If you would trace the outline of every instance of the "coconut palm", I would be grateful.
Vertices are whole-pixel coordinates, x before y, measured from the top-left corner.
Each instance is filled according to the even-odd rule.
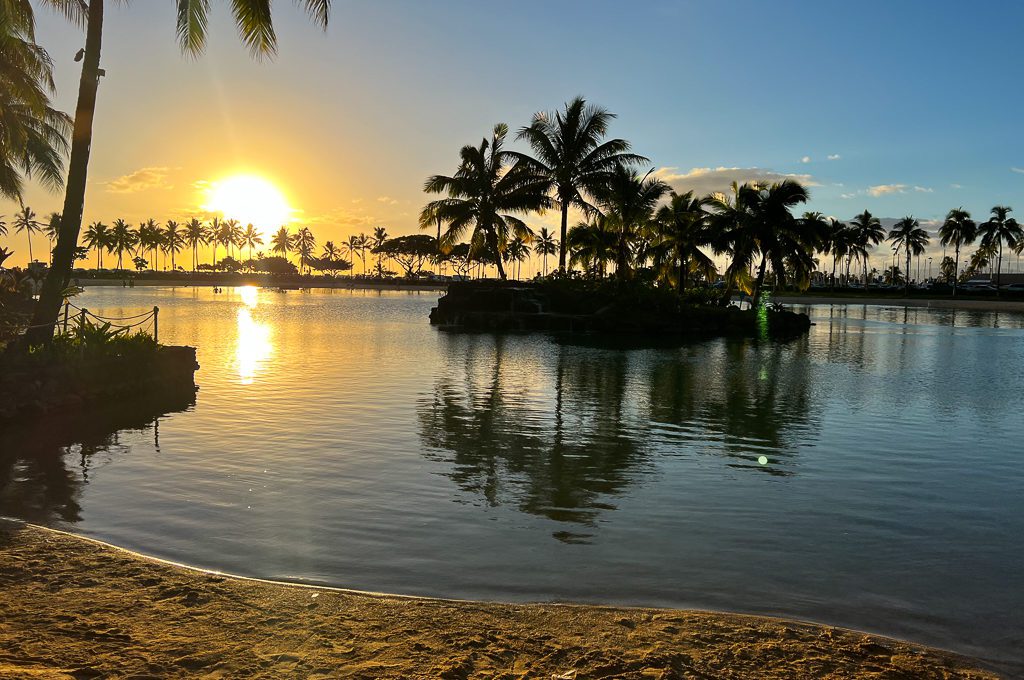
[[[245,229],[240,238],[241,245],[249,248],[249,260],[253,260],[253,248],[257,245],[263,245],[264,242],[259,232],[252,224],[248,224]]]
[[[617,277],[622,280],[629,278],[634,261],[640,265],[646,258],[637,252],[642,244],[641,235],[650,225],[659,202],[664,195],[669,192],[669,186],[661,180],[651,177],[653,170],[642,177],[636,172],[623,165],[617,165],[610,174],[605,185],[595,190],[599,205],[616,234],[615,260]]]
[[[535,238],[534,252],[542,257],[543,276],[547,276],[547,256],[558,253],[558,242],[554,239],[552,234],[546,227],[542,227]]]
[[[123,253],[127,251],[130,252],[137,242],[137,235],[126,221],[119,218],[114,221],[111,231],[110,246],[111,251],[116,253],[118,258],[117,263],[117,269],[122,270],[122,263]]]
[[[910,215],[897,222],[889,233],[887,240],[892,242],[897,251],[902,248],[906,254],[906,269],[907,275],[905,279],[905,295],[909,294],[911,260],[913,256],[923,254],[929,241],[928,233],[919,227],[919,222]]]
[[[61,219],[60,213],[55,212],[51,212],[47,219],[47,222],[42,226],[42,230],[47,238],[49,245],[50,258],[52,263],[52,252],[56,239],[59,234]]]
[[[153,270],[157,268],[156,252],[160,247],[162,240],[161,230],[157,223],[154,219],[151,218],[140,224],[137,231],[136,245],[138,246],[138,255],[144,255],[148,252],[153,256],[148,262]]]
[[[242,238],[244,232],[242,227],[237,219],[228,219],[223,223],[224,237],[224,243],[228,250],[228,256],[232,258],[233,254],[232,248],[235,247],[241,250]]]
[[[287,259],[287,255],[291,252],[295,236],[290,234],[287,227],[282,226],[271,238],[271,248],[272,252],[277,253]]]
[[[85,43],[83,51],[82,67],[69,162],[61,232],[54,254],[54,262],[45,282],[31,323],[34,327],[28,339],[30,343],[45,343],[51,340],[61,304],[65,280],[71,271],[82,219],[98,86],[102,72],[99,66],[103,35],[105,0],[45,0],[85,27]],[[242,41],[256,57],[274,55],[277,44],[270,3],[266,0],[231,0],[232,13]],[[195,55],[201,53],[206,43],[210,4],[207,0],[178,0],[176,18],[177,35],[181,49],[188,54]],[[302,0],[301,4],[314,22],[326,29],[330,10],[330,0]],[[23,1],[20,14],[23,19],[32,6]]]
[[[198,267],[198,247],[200,244],[204,245],[208,243],[208,237],[206,228],[198,218],[192,217],[184,224],[184,237],[192,251],[192,269],[194,273]]]
[[[1000,288],[1002,256],[1004,242],[1010,249],[1016,249],[1020,243],[1024,242],[1024,230],[1016,220],[1008,216],[1013,209],[1007,206],[995,206],[990,211],[992,216],[989,220],[978,225],[978,233],[983,247],[988,247],[996,253],[995,282],[998,296]]]
[[[112,239],[112,234],[110,228],[101,222],[98,221],[91,224],[87,229],[84,235],[84,242],[90,248],[95,249],[97,256],[97,269],[103,268],[103,250],[110,250]]]
[[[587,104],[584,98],[576,97],[565,105],[563,110],[554,112],[541,112],[534,115],[530,125],[520,130],[516,139],[526,139],[534,155],[513,154],[520,160],[530,165],[533,170],[549,181],[561,213],[559,267],[562,272],[566,271],[568,218],[569,207],[576,207],[587,213],[593,212],[594,206],[586,199],[604,185],[617,167],[649,162],[646,158],[629,152],[631,147],[628,141],[621,139],[605,140],[608,128],[615,115],[603,108]]]
[[[547,194],[549,181],[538,173],[533,165],[517,160],[517,155],[504,149],[504,141],[508,133],[507,125],[500,123],[494,126],[491,137],[483,139],[479,146],[465,145],[460,152],[461,163],[453,176],[434,175],[426,181],[424,190],[429,193],[446,193],[449,197],[431,202],[421,211],[420,228],[432,228],[438,218],[448,225],[439,246],[446,251],[460,241],[467,231],[471,229],[471,242],[478,252],[485,252],[495,263],[500,278],[506,278],[501,256],[511,238],[518,237],[526,241],[532,240],[532,233],[523,220],[514,215],[547,208],[551,202]]]
[[[977,236],[977,225],[971,218],[970,214],[961,207],[948,212],[944,222],[939,231],[940,242],[943,247],[952,245],[954,249],[953,270],[951,278],[953,286],[953,296],[957,296],[959,269],[959,259],[961,247],[973,243]],[[943,261],[943,267],[945,267],[945,261]]]
[[[359,236],[355,234],[351,234],[346,241],[343,242],[343,248],[349,253],[349,258],[354,264],[360,248],[361,243]]]
[[[856,216],[850,221],[849,226],[852,231],[853,249],[863,264],[863,285],[867,290],[867,273],[871,248],[878,245],[887,236],[879,219],[866,210],[864,212]]]
[[[32,253],[32,234],[41,231],[42,225],[36,218],[36,214],[29,206],[22,206],[20,211],[16,213],[13,223],[16,232],[20,233],[24,232],[27,236],[29,249],[29,261],[33,263],[34,259]]]
[[[371,240],[371,252],[377,252],[377,257],[376,268],[378,276],[383,277],[384,273],[382,258],[383,254],[376,250],[389,238],[385,227],[375,227]]]
[[[322,258],[330,260],[335,260],[339,259],[341,255],[341,250],[331,241],[329,240],[324,243],[321,256]]]
[[[589,221],[582,221],[569,230],[567,237],[570,256],[569,266],[570,270],[577,266],[594,278],[603,278],[607,263],[613,259],[618,235],[610,225],[610,218],[596,213]]]
[[[171,257],[171,267],[172,271],[176,271],[175,258],[176,253],[181,251],[187,241],[187,237],[185,231],[180,224],[173,220],[169,220],[163,233],[163,247],[166,253],[169,253]]]
[[[292,245],[292,249],[299,257],[300,270],[304,266],[308,272],[316,242],[314,235],[308,227],[302,227],[296,234]]]
[[[771,184],[751,183],[741,185],[733,184],[731,197],[721,194],[714,194],[709,201],[713,233],[712,246],[715,252],[731,254],[732,261],[726,271],[727,285],[726,302],[730,287],[760,257],[758,272],[752,286],[752,303],[756,308],[760,303],[763,283],[769,262],[778,286],[785,286],[788,271],[797,284],[805,285],[815,266],[813,255],[825,238],[816,222],[808,222],[795,218],[791,212],[794,207],[809,200],[807,190],[798,182],[789,179]]]
[[[830,217],[824,229],[822,242],[819,251],[824,254],[830,254],[832,258],[832,266],[830,282],[830,290],[834,290],[837,262],[847,258],[853,245],[855,233],[843,222]]]
[[[521,279],[521,263],[528,258],[531,252],[531,248],[520,237],[515,237],[508,243],[503,256],[504,261],[510,264],[514,273],[513,278],[517,280]]]
[[[701,248],[710,244],[711,238],[707,211],[705,209],[708,199],[696,197],[692,191],[681,194],[674,191],[670,195],[669,202],[658,210],[653,226],[654,240],[652,251],[656,263],[660,263],[666,272],[675,272],[678,290],[682,291],[686,289],[688,274],[692,272],[701,272],[709,279],[715,268],[711,259]]]

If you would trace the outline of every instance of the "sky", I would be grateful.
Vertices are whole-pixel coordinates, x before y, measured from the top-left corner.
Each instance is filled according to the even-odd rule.
[[[943,1],[649,0],[638,2],[595,0],[378,0],[336,0],[328,31],[319,31],[293,3],[274,4],[280,52],[273,60],[254,61],[241,44],[224,2],[214,2],[208,49],[198,60],[181,56],[175,39],[174,2],[138,1],[127,7],[109,5],[84,222],[183,219],[209,209],[208,187],[240,173],[264,177],[279,188],[292,208],[292,226],[311,226],[320,243],[385,226],[392,235],[415,233],[427,176],[454,172],[461,145],[479,142],[497,121],[518,129],[537,111],[555,109],[577,94],[618,114],[610,134],[628,139],[656,172],[679,190],[716,191],[735,181],[793,176],[811,185],[810,209],[845,220],[866,209],[889,221],[911,214],[932,230],[950,208],[962,206],[982,220],[995,204],[1024,205],[1024,142],[1021,138],[1024,3]],[[85,43],[80,30],[41,8],[37,35],[57,63],[57,107],[73,111],[79,72],[72,56]],[[33,185],[25,200],[41,216],[61,208],[62,198]],[[16,250],[14,265],[28,260],[24,234],[11,234],[0,241]],[[557,225],[557,213],[529,218],[534,227]],[[18,205],[2,201],[0,211],[8,221]],[[257,224],[265,233],[279,225]]]

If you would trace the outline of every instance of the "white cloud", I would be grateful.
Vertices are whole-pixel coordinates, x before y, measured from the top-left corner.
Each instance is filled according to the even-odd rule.
[[[961,184],[953,183],[949,185],[951,189],[955,189],[954,190],[963,188]]]
[[[807,186],[819,186],[811,174],[798,174],[780,173],[769,169],[752,167],[752,168],[727,167],[707,168],[694,168],[682,173],[678,167],[661,167],[654,171],[654,176],[669,184],[677,191],[691,191],[703,195],[727,190],[732,182],[742,183],[749,182],[771,183],[789,179],[796,180]]]
[[[907,187],[903,184],[884,184],[869,187],[867,191],[870,195],[875,197],[892,194],[901,193],[905,193]]]
[[[1024,174],[1024,168],[1012,167],[1010,169],[1013,173]]]
[[[827,156],[827,160],[837,160],[841,159],[841,158],[840,154],[830,154]]]
[[[377,202],[390,205],[395,205],[399,201],[389,196],[383,195],[376,198]]]
[[[933,193],[933,189],[929,187],[915,186],[913,188],[915,192],[924,193]]]
[[[812,159],[811,158],[810,156],[803,156],[800,160],[800,162],[806,164],[806,163],[810,163]]]
[[[146,167],[114,179],[106,183],[107,191],[113,193],[133,193],[155,188],[170,189],[174,187],[166,182],[168,176],[172,169],[165,167]]]

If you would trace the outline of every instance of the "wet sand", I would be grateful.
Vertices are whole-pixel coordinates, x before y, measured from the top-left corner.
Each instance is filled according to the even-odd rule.
[[[69,534],[0,520],[0,678],[320,678],[757,678],[996,678],[969,659],[903,642],[847,630],[769,618],[691,611],[538,604],[518,605],[398,597],[240,579],[172,565]]]

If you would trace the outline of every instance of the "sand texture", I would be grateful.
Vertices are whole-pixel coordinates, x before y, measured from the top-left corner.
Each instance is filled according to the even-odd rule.
[[[28,525],[0,522],[0,678],[552,678],[995,678],[961,656],[846,630],[767,618],[701,612],[560,605],[509,605],[381,596],[231,578],[170,565],[84,539]]]

